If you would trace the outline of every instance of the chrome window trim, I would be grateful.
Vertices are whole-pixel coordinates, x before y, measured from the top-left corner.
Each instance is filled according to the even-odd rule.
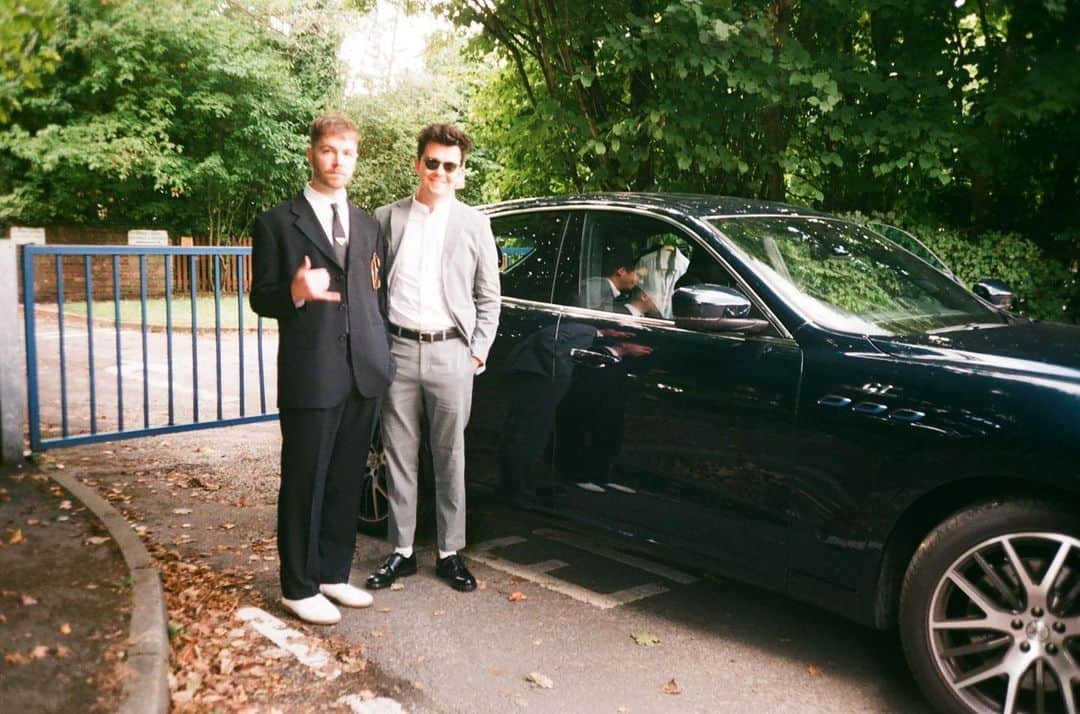
[[[504,211],[493,210],[495,206],[486,206],[481,209],[492,218],[531,212],[544,211],[604,210],[635,214],[667,222],[684,234],[695,245],[703,249],[724,267],[751,301],[762,313],[782,338],[794,341],[794,336],[735,269],[715,249],[687,230],[686,226],[667,215],[633,206],[614,204],[604,202],[577,201],[570,203],[545,206],[521,207],[516,206]],[[732,242],[715,228],[698,217],[684,214],[693,223],[711,233],[722,238],[729,246]],[[674,321],[655,318],[637,318],[631,315],[626,317],[638,324],[651,324],[674,328]],[[618,314],[567,306],[560,306],[567,309],[582,310],[590,316],[597,315],[616,315]],[[786,217],[790,214],[762,214],[762,216]],[[710,334],[732,334],[730,333],[706,333]],[[727,218],[736,216],[717,216]]]

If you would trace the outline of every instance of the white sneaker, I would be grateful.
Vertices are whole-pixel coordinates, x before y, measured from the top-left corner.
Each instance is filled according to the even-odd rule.
[[[281,601],[284,607],[289,610],[302,620],[314,624],[328,625],[338,623],[341,618],[340,611],[320,593],[313,596],[297,600],[292,600],[282,597]]]
[[[321,593],[342,605],[354,608],[364,608],[370,606],[373,602],[373,597],[367,592],[351,585],[347,583],[335,583],[333,584],[321,584],[319,588]]]

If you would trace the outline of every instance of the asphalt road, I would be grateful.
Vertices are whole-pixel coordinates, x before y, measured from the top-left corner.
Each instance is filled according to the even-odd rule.
[[[775,594],[623,552],[616,545],[563,529],[559,524],[505,508],[475,494],[470,497],[469,549],[465,552],[483,588],[471,594],[457,594],[434,576],[431,527],[418,543],[421,573],[401,581],[402,589],[378,591],[373,609],[347,612],[341,624],[325,631],[359,641],[382,672],[412,683],[432,711],[443,712],[874,712],[929,712],[907,671],[894,634],[878,633]],[[204,443],[211,453],[232,455],[218,463],[245,464],[224,481],[230,488],[254,489],[272,498],[279,436],[276,423],[189,433],[169,439],[187,452]],[[68,325],[65,334],[69,431],[85,430],[89,422],[86,326]],[[116,427],[115,332],[95,329],[95,384],[99,431]],[[53,432],[61,422],[57,325],[43,321],[38,326],[43,422]],[[142,342],[138,332],[122,331],[120,359],[126,423],[142,424]],[[151,425],[167,419],[165,337],[155,332],[148,340],[148,410]],[[191,412],[191,335],[174,336],[174,419]],[[236,333],[222,333],[223,416],[239,416],[239,343]],[[214,335],[198,336],[200,414],[213,419],[217,409]],[[361,535],[353,581],[358,584],[389,550],[384,542]],[[257,353],[250,335],[245,340],[245,406],[258,411]],[[275,346],[270,333],[263,352],[267,386],[272,393]],[[161,439],[128,442],[136,449],[159,450]],[[534,686],[526,680],[532,672],[550,680],[551,688]],[[272,506],[257,515],[272,530]],[[177,345],[186,345],[186,359],[179,358]]]

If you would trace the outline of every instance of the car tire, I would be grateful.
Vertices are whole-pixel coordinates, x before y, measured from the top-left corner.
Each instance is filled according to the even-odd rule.
[[[368,535],[381,538],[387,536],[389,509],[387,484],[388,468],[380,429],[376,430],[370,445],[362,476],[360,507],[357,520],[357,531]],[[432,458],[425,439],[419,455],[417,523],[416,536],[426,537],[434,526],[435,516],[435,501]]]
[[[1076,714],[1080,696],[1080,521],[1076,507],[1031,500],[986,502],[954,514],[938,525],[918,547],[907,569],[901,587],[899,629],[905,655],[914,676],[928,699],[941,711],[954,713],[1043,711]]]

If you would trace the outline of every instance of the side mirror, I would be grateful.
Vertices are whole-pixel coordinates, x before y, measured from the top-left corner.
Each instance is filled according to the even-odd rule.
[[[748,298],[735,288],[711,284],[700,284],[678,288],[672,296],[673,317],[677,328],[714,332],[719,331],[756,332],[769,328],[769,321],[747,317],[751,311],[752,305]]]
[[[1004,282],[996,279],[985,278],[974,284],[973,291],[977,295],[998,308],[1006,310],[1011,309],[1015,296],[1014,292],[1010,286]]]

